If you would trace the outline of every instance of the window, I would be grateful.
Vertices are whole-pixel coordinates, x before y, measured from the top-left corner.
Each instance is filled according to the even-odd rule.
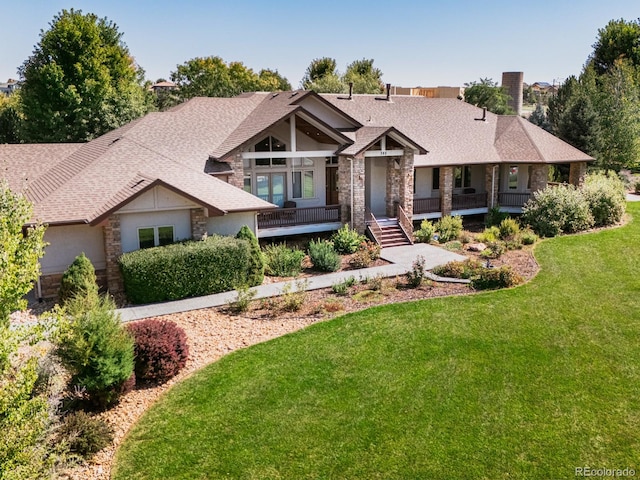
[[[530,164],[528,167],[527,187],[528,190],[532,189],[531,188],[531,183],[533,171],[533,168]]]
[[[244,182],[243,187],[244,191],[249,192],[247,193],[252,193],[252,179],[250,175],[245,175],[244,178]]]
[[[260,198],[271,203],[273,203],[281,207],[284,205],[285,197],[285,173],[272,173],[270,174],[260,174],[256,175],[256,195]]]
[[[255,152],[282,152],[286,151],[286,145],[282,142],[270,135],[255,145],[254,148]],[[262,158],[260,159],[255,159],[255,166],[286,166],[286,158]]]
[[[314,179],[314,172],[310,170],[308,171],[296,171],[292,172],[293,198],[315,198]]]
[[[454,188],[466,188],[470,187],[471,183],[471,166],[465,166],[463,167],[456,167],[454,170]]]
[[[432,190],[439,190],[440,170],[440,169],[436,167],[437,168],[433,168],[432,175]]]
[[[509,168],[508,183],[508,189],[512,190],[516,190],[518,187],[518,171],[519,167],[515,165],[511,165]]]
[[[175,242],[174,231],[174,226],[158,226],[156,227],[143,227],[138,229],[138,233],[139,247],[140,249],[166,245]]]

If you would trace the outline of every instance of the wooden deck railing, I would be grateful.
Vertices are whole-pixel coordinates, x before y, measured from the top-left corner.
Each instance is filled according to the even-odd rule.
[[[511,207],[520,207],[524,205],[529,199],[532,195],[530,193],[512,192],[498,192],[498,204],[502,206]]]
[[[440,197],[433,197],[431,198],[420,198],[414,199],[413,204],[413,210],[414,214],[428,213],[437,212],[441,211],[440,204]]]
[[[382,234],[382,228],[373,214],[370,210],[366,209],[365,214],[365,221],[372,235],[374,240],[377,244],[381,244]]]
[[[453,195],[452,200],[452,211],[486,207],[487,205],[487,193],[473,193],[471,194],[465,194]]]
[[[262,211],[258,215],[258,228],[272,228],[323,223],[331,223],[340,221],[340,205],[326,205],[328,206],[296,208],[282,208]]]

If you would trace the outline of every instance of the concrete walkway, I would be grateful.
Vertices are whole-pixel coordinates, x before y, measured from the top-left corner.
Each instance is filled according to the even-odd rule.
[[[437,266],[456,260],[464,260],[465,257],[436,246],[420,243],[415,245],[386,248],[381,250],[381,258],[390,262],[390,265],[338,272],[304,278],[306,282],[306,290],[313,290],[331,287],[333,284],[341,282],[350,277],[354,277],[358,280],[379,276],[386,277],[391,277],[403,275],[412,269],[413,262],[421,255],[425,261],[425,269],[429,270]],[[145,318],[225,305],[237,299],[237,293],[233,291],[167,302],[123,308],[117,310],[123,321],[131,321]],[[250,289],[256,291],[255,299],[278,296],[282,294],[284,286],[290,283],[292,291],[297,289],[296,280],[291,281],[260,285]],[[468,280],[444,279],[435,276],[428,272],[427,277],[434,280],[461,283],[468,283]]]

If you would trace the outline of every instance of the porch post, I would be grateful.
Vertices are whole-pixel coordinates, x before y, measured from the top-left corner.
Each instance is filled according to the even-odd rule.
[[[191,231],[191,235],[194,240],[201,240],[207,231],[207,219],[204,208],[194,208],[190,209]]]
[[[440,167],[440,174],[439,181],[441,200],[441,205],[442,215],[445,216],[450,215],[452,210],[453,182],[453,167],[447,166],[449,167]]]
[[[240,189],[244,189],[244,165],[241,148],[232,153],[228,159],[232,170],[232,174],[228,178],[228,183]]]
[[[531,193],[546,188],[548,181],[548,173],[549,169],[548,165],[544,164],[532,164],[530,172],[531,176],[530,183],[530,187]]]
[[[396,214],[395,209],[395,204],[399,201],[400,193],[399,195],[400,186],[399,188],[400,178],[400,168],[396,168],[396,164],[397,160],[394,158],[386,158],[386,185],[385,208],[386,217],[395,217]]]
[[[575,186],[578,187],[582,186],[584,183],[587,167],[587,162],[571,162],[570,165],[569,182]]]
[[[365,174],[364,153],[354,157],[339,156],[338,167],[338,180],[339,200],[341,207],[341,219],[342,223],[350,223],[352,228],[363,234],[366,228],[365,221]]]
[[[485,166],[485,190],[487,194],[488,207],[491,208],[493,206],[498,206],[499,179],[500,173],[499,164],[489,164]]]
[[[122,254],[120,219],[119,215],[111,215],[107,220],[106,224],[103,228],[103,233],[105,254],[106,266],[106,281],[107,287],[110,293],[115,293],[123,290],[123,282],[118,262],[119,258]]]

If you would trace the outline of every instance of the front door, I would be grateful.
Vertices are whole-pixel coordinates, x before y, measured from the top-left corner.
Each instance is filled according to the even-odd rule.
[[[257,193],[258,197],[268,202],[273,203],[281,207],[284,205],[286,193],[286,178],[285,173],[269,173],[265,174],[260,174],[256,175]]]
[[[326,169],[326,205],[336,205],[339,203],[338,194],[338,176],[337,174],[338,170],[337,166],[327,166]]]

